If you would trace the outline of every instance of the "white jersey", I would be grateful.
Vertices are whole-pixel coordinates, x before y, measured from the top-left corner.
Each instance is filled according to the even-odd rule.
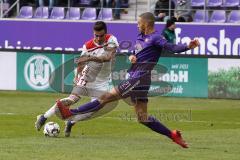
[[[86,86],[86,88],[98,88],[102,86],[106,88],[106,84],[107,86],[110,80],[112,63],[111,61],[109,62],[100,63],[91,61],[89,61],[85,66],[79,78],[77,85],[82,86]],[[83,49],[82,55],[86,55],[99,57],[104,55],[107,54],[103,46],[100,46],[94,42],[94,39],[92,39],[84,44]],[[106,42],[105,40],[104,44],[109,44],[108,47],[118,47],[119,44],[118,43],[117,39],[113,35],[107,34],[106,37]]]

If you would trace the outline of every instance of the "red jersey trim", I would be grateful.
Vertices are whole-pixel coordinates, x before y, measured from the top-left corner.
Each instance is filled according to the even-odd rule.
[[[87,50],[97,47],[94,42],[94,39],[90,39],[92,40],[87,41],[85,44]]]
[[[105,43],[108,42],[108,41],[112,35],[110,34],[106,34],[105,39]]]
[[[85,43],[86,48],[87,50],[97,47],[94,42],[94,38],[90,40]],[[110,34],[106,34],[105,37],[105,42],[106,44],[112,35]]]

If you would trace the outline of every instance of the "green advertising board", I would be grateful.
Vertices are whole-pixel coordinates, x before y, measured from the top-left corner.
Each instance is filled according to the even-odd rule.
[[[45,91],[61,91],[62,85],[62,70],[58,68],[57,72],[55,72],[57,68],[61,67],[62,61],[62,55],[60,54],[46,54],[26,53],[22,53],[22,52],[17,54],[17,90],[24,90]]]
[[[208,60],[205,58],[171,58],[167,57],[169,58],[160,58],[159,64],[162,65],[167,68],[167,70],[165,74],[159,76],[159,80],[167,82],[172,85],[172,90],[168,93],[165,95],[169,96],[190,97],[208,97]]]
[[[80,55],[68,54],[47,54],[25,53],[17,53],[17,89],[20,90],[49,91],[65,92],[69,93],[72,89],[73,80],[74,76],[74,71],[75,65],[73,59]],[[152,72],[152,84],[150,89],[149,96],[166,96],[189,97],[208,97],[208,60],[203,58],[169,58],[162,57]],[[112,81],[115,86],[119,84],[122,80],[126,79],[127,75],[127,71],[131,65],[126,55],[120,55],[116,57],[115,64],[112,71]],[[158,94],[151,95],[156,88],[163,88],[167,86],[170,86],[170,90],[166,92]]]

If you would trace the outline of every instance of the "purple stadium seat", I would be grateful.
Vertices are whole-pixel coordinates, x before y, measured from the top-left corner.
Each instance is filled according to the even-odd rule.
[[[194,7],[203,7],[205,4],[205,0],[192,0],[191,6]]]
[[[2,5],[3,11],[6,11],[9,7],[10,6],[9,3],[5,2],[3,2]]]
[[[129,0],[124,0],[123,2],[122,0],[121,8],[128,8],[129,6]]]
[[[86,20],[95,20],[97,17],[96,13],[96,9],[94,8],[85,8],[83,12],[82,17],[81,19]]]
[[[208,22],[208,12],[203,10],[197,10],[194,16],[194,22]]]
[[[226,21],[226,15],[225,10],[214,10],[210,19],[210,22],[217,23],[225,23]]]
[[[77,20],[81,19],[80,18],[80,8],[74,7],[70,7],[67,12],[66,15],[66,19]]]
[[[24,6],[22,7],[21,8],[19,14],[17,17],[18,18],[32,18],[33,16],[33,8],[30,6]]]
[[[210,7],[221,7],[222,5],[222,0],[208,0],[208,2],[207,6]]]
[[[83,6],[90,6],[91,4],[91,0],[79,0],[79,4]]]
[[[50,19],[64,19],[65,16],[64,9],[63,7],[53,7],[52,11],[51,12]]]
[[[238,7],[240,4],[240,0],[224,0],[223,6],[226,7]]]
[[[38,18],[47,19],[49,18],[49,11],[48,7],[38,7],[35,12],[34,17],[34,18]]]
[[[233,23],[240,23],[240,11],[238,10],[235,10],[231,11],[230,15],[229,13],[228,21],[226,22]]]
[[[98,17],[99,20],[112,20],[113,18],[112,13],[112,9],[110,8],[104,8],[100,10]]]

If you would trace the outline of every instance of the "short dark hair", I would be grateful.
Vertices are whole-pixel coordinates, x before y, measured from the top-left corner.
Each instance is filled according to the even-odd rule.
[[[95,21],[94,28],[93,26],[94,31],[99,31],[104,30],[106,34],[107,32],[107,26],[105,22],[101,21],[97,21],[96,23]]]
[[[139,17],[146,21],[146,23],[147,21],[149,25],[153,26],[155,22],[155,18],[153,14],[154,13],[148,12],[144,12],[146,13],[142,13]]]
[[[168,19],[166,23],[166,28],[170,27],[171,25],[175,24],[175,19],[171,18],[172,19]]]

